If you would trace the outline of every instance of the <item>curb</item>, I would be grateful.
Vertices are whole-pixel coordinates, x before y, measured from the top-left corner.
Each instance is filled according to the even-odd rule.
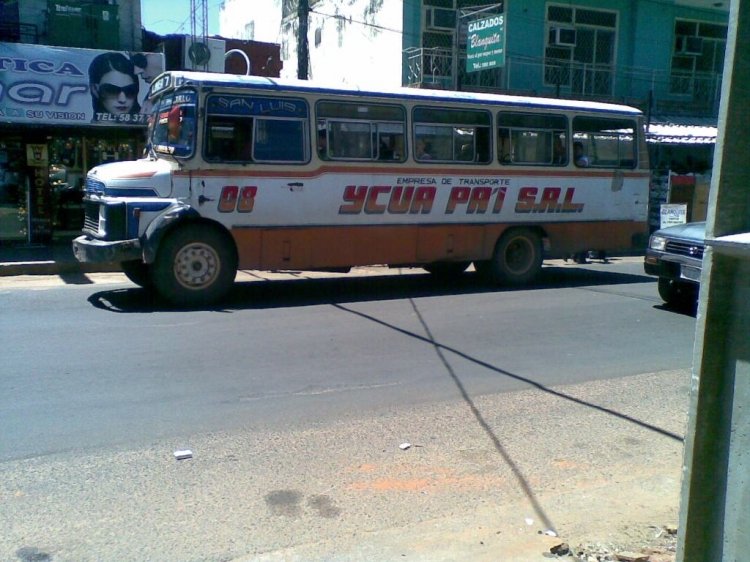
[[[34,262],[10,262],[0,263],[0,277],[10,276],[31,275],[69,275],[91,273],[116,272],[120,272],[122,267],[117,263],[91,264],[71,262],[38,261]]]

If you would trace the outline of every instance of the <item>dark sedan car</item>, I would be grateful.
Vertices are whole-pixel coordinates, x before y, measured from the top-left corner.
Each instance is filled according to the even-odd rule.
[[[644,264],[645,272],[658,277],[658,290],[661,297],[668,305],[679,307],[694,305],[697,299],[702,267],[702,261],[705,244],[705,222],[695,222],[663,228],[653,233],[650,237]]]

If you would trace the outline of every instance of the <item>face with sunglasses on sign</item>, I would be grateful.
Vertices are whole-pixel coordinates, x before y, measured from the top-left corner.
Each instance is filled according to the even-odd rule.
[[[89,68],[90,87],[95,120],[99,119],[101,113],[119,115],[137,113],[141,110],[137,100],[139,91],[139,82],[134,70],[133,63],[121,53],[112,52],[97,56],[92,62]]]

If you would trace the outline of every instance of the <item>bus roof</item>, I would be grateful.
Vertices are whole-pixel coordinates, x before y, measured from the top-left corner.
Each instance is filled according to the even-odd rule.
[[[152,90],[149,94],[159,93],[173,85],[183,86],[191,84],[198,86],[243,87],[251,87],[262,90],[337,95],[352,95],[368,97],[438,101],[447,101],[473,103],[479,102],[494,105],[509,105],[532,108],[545,108],[563,110],[577,110],[625,114],[632,116],[642,115],[642,111],[630,106],[597,102],[538,97],[442,90],[435,90],[398,87],[386,90],[367,89],[354,86],[328,85],[310,81],[202,72],[180,71],[169,71],[156,78],[152,84]],[[164,80],[169,75],[172,80]]]

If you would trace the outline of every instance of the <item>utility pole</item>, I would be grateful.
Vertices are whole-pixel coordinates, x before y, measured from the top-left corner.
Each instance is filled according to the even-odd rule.
[[[207,46],[208,25],[207,4],[207,0],[191,0],[190,5],[191,33],[191,42],[188,53],[190,59],[193,65],[191,69],[195,70],[199,69],[206,70],[210,56],[210,52]]]
[[[750,113],[747,109],[747,93],[750,82],[750,0],[731,0],[718,130],[706,231],[706,252],[704,256],[697,321],[690,406],[684,459],[679,538],[677,553],[677,562],[733,562],[747,559],[750,549],[750,368],[750,199],[748,192],[750,177],[747,156],[750,151]]]
[[[297,51],[298,63],[298,78],[304,80],[308,80],[308,60],[309,56],[308,41],[308,28],[309,6],[309,0],[298,0],[298,47]]]

